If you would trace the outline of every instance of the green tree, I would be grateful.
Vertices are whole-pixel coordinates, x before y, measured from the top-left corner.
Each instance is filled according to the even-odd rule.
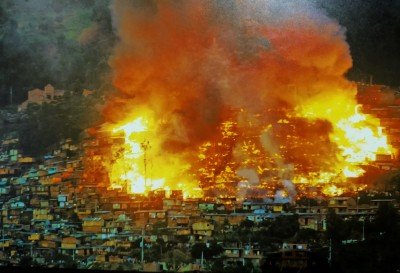
[[[272,236],[282,239],[293,237],[299,229],[298,215],[291,215],[287,216],[280,216],[275,219],[275,221],[273,221],[269,230],[269,234]]]
[[[164,256],[166,260],[171,266],[173,271],[177,271],[177,270],[181,264],[188,263],[190,260],[190,255],[188,255],[188,253],[180,249],[173,249],[169,251],[164,255]]]
[[[159,221],[155,223],[152,227],[153,231],[152,230],[152,234],[160,235],[161,234],[165,234],[167,232],[166,229],[167,225],[165,221]]]
[[[193,258],[198,259],[200,259],[203,253],[203,257],[207,259],[214,258],[212,257],[217,256],[223,252],[223,250],[222,246],[221,246],[215,242],[211,242],[208,246],[204,243],[196,243],[192,246],[191,250],[191,254]]]
[[[33,265],[33,261],[32,257],[28,256],[23,256],[25,257],[22,257],[19,263],[20,266],[25,267],[29,267]]]
[[[341,243],[341,241],[345,239],[346,235],[345,229],[346,229],[344,220],[339,216],[336,213],[333,209],[329,209],[329,210],[326,216],[327,229],[326,232],[328,239],[331,239],[333,243],[337,244]]]
[[[386,238],[387,237],[393,237],[399,234],[399,214],[397,210],[392,204],[385,202],[383,202],[379,207],[376,213],[374,221],[374,225],[376,229],[380,234],[384,234]]]
[[[296,241],[302,243],[313,243],[318,239],[319,233],[319,232],[313,229],[307,228],[303,229],[299,229],[299,230],[296,235]]]
[[[250,220],[246,219],[241,222],[239,227],[242,229],[246,229],[246,230],[250,229],[254,227],[254,222]]]
[[[50,103],[44,103],[40,105],[29,104],[27,111],[22,114],[21,122],[18,124],[16,129],[18,133],[23,151],[34,156],[45,154],[51,147],[55,147],[63,139],[71,138],[73,142],[77,143],[82,132],[86,129],[94,125],[100,117],[100,109],[99,105],[103,104],[103,99],[99,95],[84,97],[79,93],[67,92],[64,96],[57,101]]]
[[[113,31],[108,0],[67,1],[49,0],[32,1],[18,0],[5,0],[0,2],[0,106],[10,103],[10,91],[13,90],[13,103],[21,103],[25,98],[28,90],[42,87],[49,83],[61,89],[74,90],[80,90],[84,88],[95,89],[101,89],[107,81],[109,67],[108,62],[116,37]]]

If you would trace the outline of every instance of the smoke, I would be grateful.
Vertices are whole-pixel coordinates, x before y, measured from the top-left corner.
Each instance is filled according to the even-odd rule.
[[[259,178],[256,171],[252,169],[239,169],[236,174],[244,178],[252,185],[258,185],[259,183]]]
[[[265,151],[272,155],[275,161],[275,162],[280,169],[284,169],[284,164],[283,160],[280,156],[281,152],[280,152],[278,144],[275,142],[274,138],[271,133],[271,129],[270,131],[269,129],[262,132],[260,137],[261,143]]]
[[[242,177],[244,180],[238,184],[238,190],[235,196],[239,199],[237,200],[244,199],[245,199],[248,194],[248,189],[252,187],[257,186],[259,185],[260,181],[259,177],[257,173],[254,169],[240,169],[236,171],[237,176]]]
[[[283,180],[282,183],[285,189],[289,195],[289,197],[292,203],[294,201],[297,194],[297,191],[295,186],[291,180]]]
[[[286,117],[290,113],[318,98],[328,98],[338,93],[354,102],[354,87],[343,76],[352,64],[343,29],[333,20],[329,18],[310,1],[281,1],[277,0],[249,1],[193,1],[132,1],[116,0],[112,7],[114,22],[119,39],[110,62],[114,75],[114,85],[119,91],[108,103],[104,112],[106,121],[113,123],[131,119],[141,114],[139,110],[145,107],[151,110],[158,121],[154,128],[159,150],[167,157],[173,157],[179,162],[195,163],[199,145],[207,141],[215,141],[219,137],[217,127],[228,118],[236,121],[239,133],[236,141],[240,143],[252,134],[260,136],[258,140],[264,152],[275,159],[275,163],[281,168],[295,160],[279,148],[286,136],[277,139],[276,129],[272,130],[268,125]],[[317,151],[332,151],[332,145],[329,141],[329,134],[332,129],[328,121],[313,121],[297,118],[298,125],[292,130],[302,130],[305,123],[303,139],[312,135],[322,143]],[[235,152],[234,159],[241,168],[237,173],[250,181],[259,182],[259,177],[243,163],[249,158],[241,152]],[[296,194],[293,185],[284,180],[283,185],[290,194]],[[285,108],[284,113],[267,112],[272,108]],[[300,157],[304,154],[294,150]],[[247,128],[254,128],[250,134]],[[234,150],[241,150],[238,144]]]
[[[285,191],[283,190],[277,190],[274,197],[274,202],[277,203],[292,203],[293,201],[291,197],[287,196]]]

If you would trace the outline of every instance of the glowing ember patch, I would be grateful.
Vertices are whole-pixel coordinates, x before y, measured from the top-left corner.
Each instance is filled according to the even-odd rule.
[[[113,130],[114,133],[121,131],[123,131],[124,132],[126,137],[130,137],[132,133],[137,132],[143,132],[147,130],[147,127],[144,125],[143,118],[139,117],[133,121],[123,125],[114,129]]]
[[[355,115],[348,118],[340,120],[337,124],[338,129],[342,130],[343,136],[337,138],[339,141],[339,146],[343,151],[343,155],[346,159],[347,162],[359,164],[369,161],[374,161],[376,158],[376,154],[391,154],[391,149],[387,142],[387,137],[382,135],[382,130],[379,130],[379,127],[373,127],[365,122],[367,116],[362,116],[358,112]]]
[[[150,182],[151,186],[151,190],[155,190],[158,189],[163,188],[163,186],[165,182],[165,180],[163,179],[158,179],[154,180],[151,180]]]
[[[131,175],[125,176],[127,177],[123,176],[120,178],[124,178],[130,181],[131,183],[130,187],[130,191],[133,193],[144,193],[146,190],[146,183],[145,178],[133,172],[129,174]]]
[[[143,152],[140,144],[138,143],[133,142],[131,143],[130,144],[132,152],[131,154],[127,154],[126,156],[127,158],[131,157],[133,158],[137,158],[143,155]]]
[[[344,192],[344,190],[343,189],[338,187],[335,185],[331,185],[324,187],[323,192],[323,193],[329,196],[338,196],[343,194]]]
[[[315,98],[298,108],[298,115],[304,117],[311,119],[326,119],[332,124],[333,129],[330,135],[331,141],[335,143],[339,149],[339,153],[337,154],[338,162],[336,168],[339,169],[344,177],[359,177],[366,172],[359,166],[365,165],[376,160],[376,155],[381,154],[390,155],[394,153],[393,149],[388,143],[387,138],[383,133],[382,129],[379,125],[379,120],[371,116],[361,112],[361,106],[356,104],[352,98],[340,93],[326,100],[325,98]],[[346,107],[334,107],[334,106],[346,105]]]
[[[365,171],[357,167],[352,169],[350,166],[343,168],[343,173],[345,177],[352,178],[358,177],[365,173]]]
[[[147,123],[141,116],[132,121],[115,128],[111,131],[115,134],[123,132],[125,141],[118,150],[117,156],[115,156],[115,161],[111,167],[110,178],[112,185],[122,185],[126,187],[129,192],[136,193],[144,193],[150,189],[154,189],[162,187],[163,181],[162,179],[153,181],[147,178],[145,173],[144,175],[140,172],[141,164],[146,164],[145,153],[147,148],[147,144],[143,138],[140,140],[140,135],[148,130]]]
[[[163,121],[154,122],[154,113],[147,108],[143,107],[133,114],[134,118],[124,123],[117,124],[111,128],[106,128],[115,140],[111,148],[111,156],[112,160],[106,165],[111,186],[111,188],[118,189],[123,189],[130,193],[141,194],[146,194],[150,191],[169,189],[165,194],[170,194],[172,190],[178,189],[183,191],[188,196],[198,196],[199,193],[192,189],[198,184],[187,180],[187,176],[185,172],[188,168],[188,165],[178,159],[168,155],[163,149],[160,141],[159,128],[163,126]],[[181,183],[176,183],[178,178]]]

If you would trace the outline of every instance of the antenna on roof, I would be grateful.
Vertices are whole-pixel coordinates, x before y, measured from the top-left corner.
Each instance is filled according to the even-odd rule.
[[[150,144],[148,140],[146,140],[141,143],[141,147],[144,151],[144,181],[146,191],[148,187],[147,180],[147,162],[148,164],[147,151],[150,147],[151,148]]]

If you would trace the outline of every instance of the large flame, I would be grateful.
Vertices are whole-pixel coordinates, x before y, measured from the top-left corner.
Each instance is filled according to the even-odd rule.
[[[112,138],[119,138],[123,141],[112,146],[112,162],[107,166],[110,182],[115,187],[125,187],[132,193],[144,193],[159,188],[184,190],[188,196],[194,194],[199,184],[208,194],[225,196],[255,194],[274,196],[276,188],[291,195],[297,194],[290,181],[302,185],[325,185],[324,193],[330,195],[339,194],[348,188],[347,181],[364,173],[362,166],[375,160],[377,154],[391,154],[392,150],[376,118],[363,114],[355,99],[356,87],[343,76],[352,64],[343,29],[310,2],[305,0],[291,1],[268,0],[262,1],[194,1],[167,1],[115,1],[113,8],[119,41],[110,62],[114,72],[114,85],[119,91],[108,103],[103,112]]]
[[[346,96],[342,96],[343,92],[326,98],[310,100],[298,108],[300,115],[312,119],[325,119],[331,122],[333,129],[330,134],[330,138],[339,148],[337,169],[341,170],[344,177],[359,177],[365,172],[361,166],[366,165],[376,160],[376,154],[392,155],[394,152],[393,148],[388,144],[387,136],[383,132],[382,128],[378,119],[366,114],[362,113],[361,105],[357,105],[353,98]]]
[[[132,121],[117,127],[112,130],[114,134],[122,132],[125,142],[120,148],[118,156],[115,159],[115,161],[111,168],[110,179],[113,187],[117,187],[127,183],[128,191],[135,193],[143,193],[150,188],[154,188],[155,185],[162,187],[163,185],[163,180],[158,183],[154,183],[153,179],[149,179],[146,172],[147,166],[146,157],[147,149],[150,148],[148,142],[143,135],[148,129],[144,122],[142,117],[138,117]],[[145,172],[143,176],[139,170],[140,162],[141,160],[144,165]],[[139,142],[138,138],[142,138],[142,142]]]
[[[160,153],[161,146],[159,137],[157,134],[158,127],[162,125],[162,121],[156,122],[154,118],[154,112],[144,107],[140,111],[136,111],[126,119],[116,124],[109,124],[105,127],[110,133],[110,137],[123,139],[123,141],[115,143],[112,147],[112,151],[113,159],[109,167],[109,178],[112,188],[126,188],[127,192],[143,194],[156,190],[164,190],[168,193],[171,189],[177,189],[182,190],[185,196],[198,196],[202,191],[194,186],[193,182],[189,181],[186,172],[188,165],[175,159],[164,153]]]

